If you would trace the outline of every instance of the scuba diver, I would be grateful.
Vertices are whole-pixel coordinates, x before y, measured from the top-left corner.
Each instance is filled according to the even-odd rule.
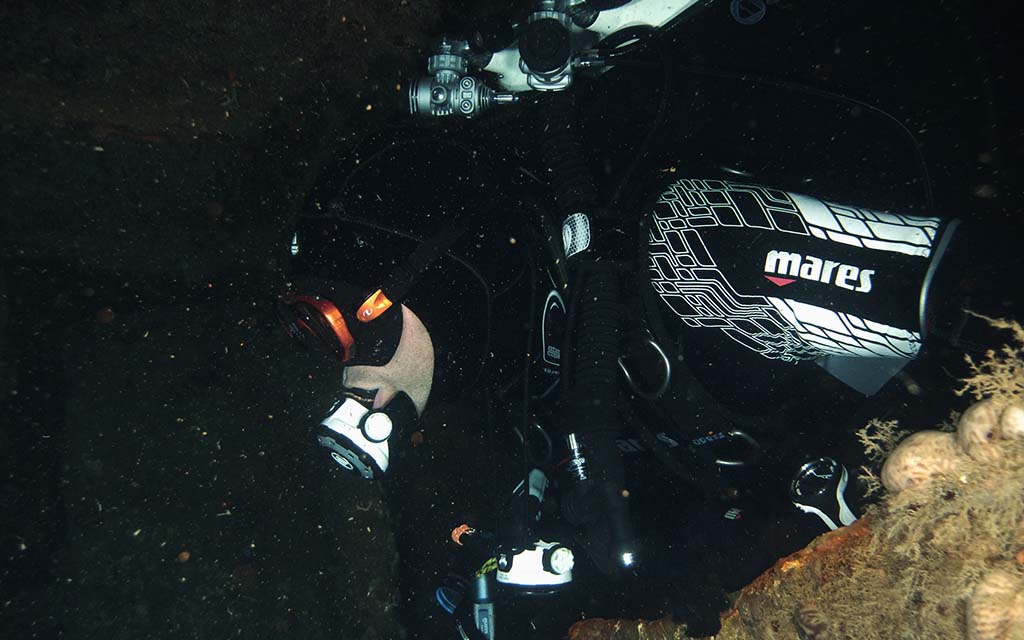
[[[506,473],[497,515],[452,524],[451,543],[475,556],[473,577],[440,586],[434,595],[464,638],[496,637],[496,588],[532,595],[564,592],[581,570],[613,576],[682,566],[674,612],[691,633],[714,634],[722,593],[736,589],[820,532],[850,524],[856,517],[845,496],[851,477],[840,456],[780,437],[767,446],[760,426],[730,411],[710,388],[751,388],[768,361],[811,362],[863,395],[872,395],[917,355],[930,332],[941,333],[956,322],[952,247],[959,221],[878,211],[756,183],[739,171],[680,176],[641,160],[657,142],[667,91],[635,161],[627,162],[611,187],[598,182],[584,150],[570,89],[586,74],[600,75],[615,66],[659,62],[661,34],[700,9],[694,2],[535,2],[500,29],[441,39],[423,77],[410,85],[409,111],[431,123],[417,133],[406,127],[371,135],[338,161],[349,168],[316,187],[292,237],[293,276],[277,307],[286,332],[338,362],[336,392],[323,409],[314,440],[330,465],[374,482],[398,474],[420,418],[438,398],[462,398],[468,389],[485,389],[487,409],[452,437],[469,439],[473,430],[505,433],[489,452]],[[689,534],[658,548],[641,542],[657,518],[637,532],[637,502],[651,501],[628,457],[650,456],[691,503]],[[509,115],[528,108],[542,121],[536,147],[524,153],[481,150],[480,139],[531,139]],[[709,491],[706,487],[721,479],[744,490]],[[445,128],[447,121],[464,118],[475,126]],[[771,382],[784,389],[792,379],[782,376]]]

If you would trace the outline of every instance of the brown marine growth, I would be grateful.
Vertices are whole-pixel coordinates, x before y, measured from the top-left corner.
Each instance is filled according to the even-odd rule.
[[[722,618],[722,629],[714,640],[760,640],[848,638],[890,640],[933,638],[979,640],[1024,640],[1024,359],[1024,330],[1014,322],[995,320],[993,326],[1012,330],[1014,343],[988,353],[983,362],[968,361],[972,372],[957,393],[971,395],[978,401],[957,421],[957,432],[924,431],[908,437],[890,455],[882,475],[889,493],[853,525],[825,534],[800,551],[782,559],[739,593],[732,608]],[[657,638],[683,637],[681,628],[662,623],[654,629],[651,624],[625,620],[585,621],[573,626],[570,639]]]

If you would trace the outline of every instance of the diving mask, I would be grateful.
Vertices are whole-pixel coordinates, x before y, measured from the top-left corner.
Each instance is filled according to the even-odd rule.
[[[378,305],[383,297],[379,290],[367,299],[360,291],[342,284],[318,281],[315,290],[326,292],[323,296],[292,292],[282,299],[279,308],[282,322],[289,333],[313,349],[331,354],[345,365],[336,399],[319,425],[316,442],[329,451],[332,459],[337,465],[366,479],[376,479],[388,471],[393,454],[394,434],[410,431],[425,406],[433,382],[434,352],[429,333],[416,315],[404,305]],[[349,305],[334,303],[349,300]]]

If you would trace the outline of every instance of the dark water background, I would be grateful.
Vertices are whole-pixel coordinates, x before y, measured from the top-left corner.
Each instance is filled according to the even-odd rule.
[[[518,461],[509,428],[516,402],[498,402],[488,422],[484,395],[444,388],[425,417],[423,445],[405,448],[395,477],[379,488],[337,478],[308,445],[306,430],[331,379],[322,364],[299,356],[271,330],[267,303],[292,271],[286,249],[298,213],[332,197],[342,176],[389,141],[434,135],[474,146],[502,176],[507,192],[478,194],[443,182],[469,170],[427,143],[410,146],[352,180],[361,195],[392,191],[393,211],[366,204],[376,222],[424,234],[424,204],[451,194],[486,212],[460,246],[497,289],[516,283],[522,257],[505,238],[523,231],[523,209],[550,197],[521,170],[538,173],[536,104],[470,125],[413,129],[399,114],[405,94],[377,92],[392,101],[384,112],[332,118],[321,91],[288,96],[308,117],[300,131],[284,113],[240,135],[144,139],[145,129],[100,138],[89,118],[35,121],[24,116],[34,103],[11,91],[5,99],[0,151],[0,349],[0,616],[2,637],[398,637],[400,625],[413,637],[439,637],[446,624],[430,600],[441,577],[467,564],[444,539],[457,519],[490,511],[516,478]],[[961,218],[970,229],[971,308],[991,316],[1019,316],[1023,150],[1017,10],[1013,3],[782,2],[757,26],[739,26],[719,2],[671,33],[667,115],[623,197],[624,209],[636,208],[651,177],[672,166],[682,175],[712,175],[727,167],[748,171],[756,182],[877,209]],[[719,401],[754,425],[777,453],[776,464],[756,478],[706,477],[707,500],[644,458],[630,464],[638,529],[651,556],[672,569],[637,579],[610,582],[582,559],[575,590],[558,598],[504,601],[503,614],[520,637],[559,637],[580,616],[656,616],[702,596],[707,573],[728,565],[728,545],[710,554],[704,544],[718,529],[703,526],[731,486],[764,505],[785,509],[786,464],[806,452],[829,452],[854,467],[861,463],[851,432],[871,417],[901,418],[911,428],[930,427],[967,401],[950,393],[963,368],[962,353],[997,345],[1001,336],[972,321],[960,345],[929,348],[906,372],[923,391],[912,395],[900,380],[865,400],[814,369],[743,360],[745,366],[715,366],[741,357],[727,346],[694,338],[696,370]],[[665,75],[656,67],[624,67],[576,88],[584,146],[605,197],[633,159],[663,97]],[[344,269],[348,277],[369,279],[390,269],[410,245],[343,225],[340,244],[377,250]],[[496,364],[498,381],[514,374],[525,292],[511,285],[494,314],[495,350],[514,364]],[[443,262],[428,278],[423,300],[474,299],[474,281],[458,266]],[[855,103],[779,83],[779,78],[882,107],[919,140],[929,176],[931,206],[911,140],[892,120]],[[31,16],[42,37],[74,38],[76,14],[42,9]],[[466,350],[481,339],[481,308],[475,302],[448,317]],[[422,7],[425,26],[459,14],[463,6]],[[11,78],[26,72],[24,51],[6,47]],[[73,56],[55,42],[52,48],[75,86]],[[422,57],[414,65],[387,60],[405,79],[422,73]],[[78,53],[85,68],[105,51],[93,46]],[[133,100],[111,89],[112,103]]]

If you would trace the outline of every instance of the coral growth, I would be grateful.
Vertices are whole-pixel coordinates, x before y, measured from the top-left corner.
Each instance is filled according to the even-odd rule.
[[[893,451],[883,466],[881,480],[886,489],[892,492],[923,485],[936,477],[947,475],[955,471],[960,464],[961,454],[957,447],[957,441],[952,433],[929,430],[913,433]]]
[[[867,458],[875,466],[879,465],[892,451],[896,447],[898,442],[910,432],[901,430],[896,420],[888,420],[884,421],[876,418],[871,420],[855,434],[863,447]],[[864,486],[866,495],[870,497],[882,489],[882,483],[872,467],[866,465],[860,467],[858,478]]]
[[[1006,640],[1024,638],[1024,581],[1018,571],[994,570],[984,576],[975,589],[968,604],[967,623],[969,640]]]
[[[1024,402],[1020,399],[1016,399],[1009,404],[1003,411],[1000,421],[1000,437],[1007,439],[1024,439]]]
[[[723,618],[718,640],[760,640],[849,638],[886,640],[931,638],[981,640],[1024,640],[1024,367],[1024,329],[1012,322],[994,319],[993,326],[1013,331],[1014,344],[989,352],[983,362],[968,361],[971,371],[958,394],[970,394],[978,401],[956,420],[956,431],[925,430],[909,436],[890,453],[881,475],[889,493],[854,524],[824,535],[802,550],[780,561],[740,593],[734,606]],[[875,421],[860,433],[867,450],[877,461],[898,437],[896,423]],[[607,621],[604,634],[569,635],[573,638],[636,638],[639,622]],[[665,628],[647,638],[681,637],[675,629]]]
[[[977,403],[968,408],[961,417],[956,432],[957,443],[962,451],[975,460],[990,460],[1000,457],[1000,448],[991,445],[999,436],[999,425],[1000,411],[994,400],[989,399]]]
[[[944,623],[922,616],[919,633],[930,637],[1007,639],[1024,637],[1021,609],[1024,600],[1017,556],[1024,558],[1024,447],[1020,424],[1024,409],[1020,396],[1024,386],[1024,332],[1017,323],[990,319],[992,326],[1012,330],[1015,344],[989,351],[982,362],[967,361],[972,371],[957,394],[971,394],[977,401],[958,418],[955,434],[927,431],[912,434],[893,451],[883,467],[883,480],[891,493],[878,508],[878,533],[865,550],[888,555],[886,573],[894,573],[893,592],[912,610],[946,613]],[[942,442],[946,461],[937,461],[935,452],[919,453],[921,440]],[[921,459],[917,467],[901,462],[908,457]],[[994,569],[1012,564],[1014,570]]]
[[[794,618],[800,640],[831,640],[835,637],[831,634],[828,616],[814,604],[805,604],[797,609]]]
[[[1006,345],[998,350],[989,350],[984,360],[977,364],[969,355],[965,355],[965,360],[971,370],[971,375],[963,380],[963,386],[957,391],[958,395],[970,394],[977,400],[991,398],[999,405],[1007,404],[1012,400],[1024,396],[1024,331],[1018,322],[990,318],[977,314],[973,314],[988,321],[993,327],[1009,330],[1013,333],[1013,344]]]

